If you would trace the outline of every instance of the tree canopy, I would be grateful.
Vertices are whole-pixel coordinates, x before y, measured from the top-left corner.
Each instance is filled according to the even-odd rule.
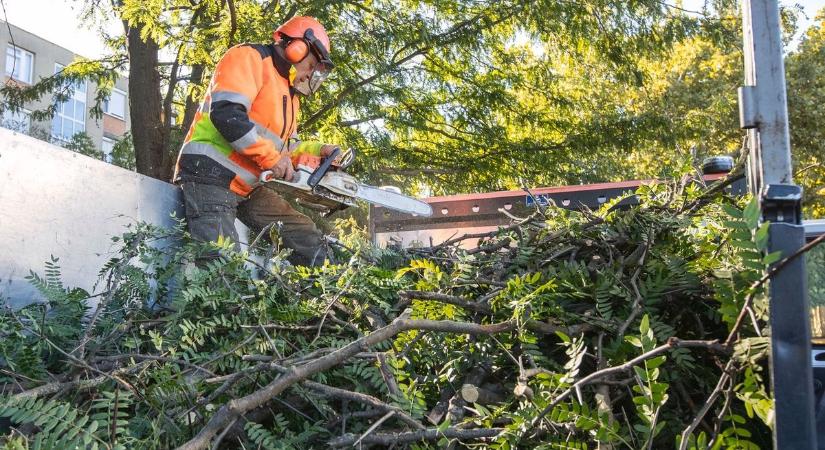
[[[80,61],[52,80],[23,92],[9,86],[3,88],[4,99],[10,104],[55,90],[61,76],[94,78],[101,82],[103,98],[111,86],[112,70],[119,69],[130,77],[130,102],[137,171],[162,179],[169,179],[182,134],[188,128],[216,62],[229,47],[240,42],[268,42],[276,26],[293,15],[315,15],[330,31],[336,70],[321,92],[303,103],[299,133],[361,151],[355,173],[373,183],[400,185],[413,192],[441,194],[665,176],[684,155],[702,156],[735,153],[742,143],[738,126],[735,88],[742,84],[741,24],[738,1],[712,0],[699,12],[658,0],[511,1],[310,1],[298,3],[243,0],[116,0],[110,3],[86,0],[85,17],[91,24],[111,15],[123,21],[124,35],[109,37],[112,54],[100,61]],[[787,61],[793,143],[799,179],[806,189],[810,214],[821,215],[823,169],[819,161],[818,125],[822,38],[821,25],[814,25]],[[788,37],[795,29],[798,9],[785,8],[782,16]]]

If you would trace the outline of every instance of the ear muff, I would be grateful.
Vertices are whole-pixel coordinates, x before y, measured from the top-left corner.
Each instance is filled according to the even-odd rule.
[[[288,43],[284,49],[284,53],[286,58],[289,62],[294,64],[299,62],[304,59],[307,55],[309,51],[309,47],[307,43],[302,39],[293,39]]]

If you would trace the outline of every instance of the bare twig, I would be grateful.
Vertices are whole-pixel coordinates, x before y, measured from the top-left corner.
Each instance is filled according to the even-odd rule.
[[[459,242],[469,239],[473,239],[490,238],[502,233],[504,233],[519,228],[536,219],[538,215],[534,213],[523,220],[490,232],[465,234],[456,238],[449,239],[429,249],[434,250],[441,249]]]
[[[483,245],[466,251],[467,255],[473,255],[479,253],[490,253],[495,252],[504,248],[508,246],[512,243],[512,239],[509,237],[504,237],[499,242],[491,244]]]
[[[388,412],[365,431],[352,445],[356,446],[364,440],[367,437],[384,422],[393,416],[396,413],[393,411]]]
[[[703,406],[694,418],[690,425],[684,430],[681,436],[681,441],[679,450],[686,450],[689,443],[688,438],[699,425],[704,417],[713,405],[723,390],[725,385],[730,379],[729,371],[730,371],[733,365],[733,359],[728,361],[723,374],[720,377],[715,388],[711,393]]]
[[[212,447],[212,450],[218,450],[220,446],[220,444],[225,437],[230,431],[234,425],[238,420],[238,418],[237,418],[233,420],[231,424],[226,427],[223,431],[216,439]]]
[[[311,381],[304,381],[303,386],[315,391],[335,398],[353,401],[370,406],[378,410],[386,412],[393,412],[397,418],[409,426],[415,429],[424,429],[424,426],[418,421],[407,414],[403,409],[387,404],[372,396],[329,386],[319,383]]]
[[[377,353],[375,356],[379,364],[379,369],[386,385],[390,395],[396,398],[403,398],[403,393],[400,388],[393,372],[387,361],[385,353]]]
[[[429,300],[445,303],[461,307],[469,310],[488,314],[491,313],[491,309],[487,304],[468,301],[467,299],[461,297],[435,292],[413,291],[399,291],[399,296],[403,297],[406,301],[400,302],[397,306],[398,309],[408,304],[412,299]]]
[[[496,436],[504,430],[500,428],[466,429],[454,427],[451,427],[443,430],[432,428],[424,430],[411,432],[389,433],[376,433],[362,439],[361,443],[388,446],[395,444],[405,444],[425,440],[434,441],[442,438],[453,439],[476,439],[491,438]],[[359,437],[350,433],[328,441],[328,445],[333,448],[349,446],[354,444]]]
[[[659,346],[620,365],[607,368],[594,372],[578,381],[558,396],[538,415],[533,419],[529,427],[524,431],[528,431],[534,427],[556,406],[567,398],[577,389],[585,385],[610,376],[630,370],[633,367],[649,359],[653,358],[674,348],[703,348],[720,353],[729,353],[728,348],[716,340],[709,341],[693,340],[682,340],[672,336],[665,344]]]

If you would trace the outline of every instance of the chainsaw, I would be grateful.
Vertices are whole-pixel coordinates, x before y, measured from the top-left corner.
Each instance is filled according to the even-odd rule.
[[[320,212],[325,216],[354,205],[358,199],[400,212],[427,217],[432,216],[432,207],[427,203],[402,194],[399,189],[392,187],[376,187],[360,183],[357,179],[343,171],[354,162],[355,152],[351,149],[342,155],[340,148],[335,148],[330,156],[324,157],[302,154],[293,159],[295,174],[292,180],[275,179],[271,170],[260,173],[260,182],[267,187],[293,198],[301,205]]]

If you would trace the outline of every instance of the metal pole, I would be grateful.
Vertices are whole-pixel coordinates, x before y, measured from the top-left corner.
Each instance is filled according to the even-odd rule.
[[[776,0],[743,0],[743,24],[745,67],[745,86],[739,89],[741,126],[749,131],[749,185],[752,193],[759,197],[763,220],[771,221],[769,252],[781,250],[784,257],[793,254],[804,245],[804,229],[801,223],[801,188],[793,184],[784,69],[778,4]],[[787,266],[773,277],[769,286],[771,341],[771,376],[775,403],[774,449],[816,449],[809,313],[804,256]]]

